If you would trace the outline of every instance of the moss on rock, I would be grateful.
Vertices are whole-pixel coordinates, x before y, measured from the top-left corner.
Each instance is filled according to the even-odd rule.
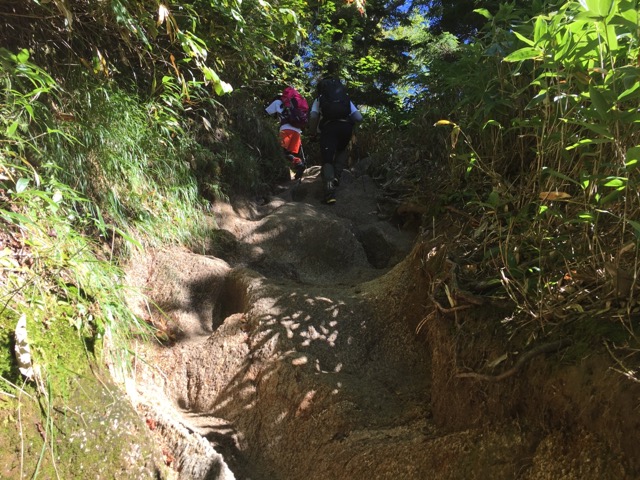
[[[26,392],[7,401],[0,411],[0,477],[8,479],[33,478],[148,479],[162,477],[160,455],[148,429],[137,414],[128,400],[118,387],[92,375],[76,377],[69,399],[64,400],[57,396],[49,405],[42,394],[37,401],[35,392]]]

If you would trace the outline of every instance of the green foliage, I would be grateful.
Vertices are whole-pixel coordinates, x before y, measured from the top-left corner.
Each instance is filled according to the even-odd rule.
[[[74,141],[64,141],[56,135],[49,136],[49,141],[43,143],[43,158],[51,159],[42,165],[48,175],[79,190],[89,196],[94,206],[87,207],[95,211],[101,211],[121,232],[131,230],[150,243],[173,241],[185,238],[198,222],[198,188],[186,159],[199,149],[187,133],[179,111],[166,104],[151,102],[145,104],[129,94],[106,87],[94,88],[90,84],[78,89],[65,97],[65,108],[78,112],[71,121],[59,123],[58,130]]]
[[[7,190],[9,203],[0,208],[0,216],[5,232],[1,266],[3,279],[1,292],[2,304],[0,331],[11,333],[19,317],[25,315],[34,362],[40,365],[56,394],[64,395],[72,378],[86,370],[97,345],[107,332],[121,349],[132,330],[142,333],[145,329],[125,307],[125,292],[116,286],[121,285],[121,272],[110,261],[97,259],[97,247],[78,232],[95,223],[95,219],[78,214],[78,204],[86,201],[66,186],[44,177],[42,188],[30,188],[27,182],[17,182],[16,190]],[[0,376],[19,384],[11,359],[12,351],[7,348],[2,354]]]
[[[434,121],[437,128],[447,132],[449,150],[446,183],[460,193],[454,198],[483,219],[472,236],[483,241],[485,275],[495,277],[528,318],[535,318],[543,327],[549,319],[575,315],[602,315],[606,295],[597,293],[586,298],[583,292],[601,289],[619,269],[638,270],[636,254],[640,231],[634,219],[640,208],[640,199],[637,194],[638,120],[638,7],[636,1],[595,1],[567,2],[542,14],[527,6],[518,9],[512,2],[493,10],[478,9],[487,22],[473,42],[459,45],[447,56],[431,56],[427,72],[421,78],[426,88],[415,108],[443,108],[441,122]],[[592,281],[578,289],[573,274]],[[588,301],[601,309],[599,313],[589,310]],[[616,298],[626,305],[628,292]],[[616,265],[604,270],[603,259]]]
[[[55,177],[60,168],[53,168],[47,153],[50,142],[58,145],[78,143],[72,136],[52,127],[52,120],[41,100],[59,101],[63,94],[50,76],[30,62],[26,51],[15,55],[3,50],[0,77],[2,82],[1,101],[6,140],[0,151],[0,219],[2,226],[0,261],[0,343],[5,347],[0,354],[0,376],[16,386],[20,381],[11,347],[14,329],[18,318],[25,315],[34,359],[41,367],[43,377],[57,394],[64,395],[72,377],[85,371],[100,339],[108,332],[113,340],[121,345],[133,329],[141,333],[144,329],[126,308],[122,291],[114,286],[120,285],[121,272],[109,260],[97,258],[101,249],[82,233],[98,232],[105,236],[110,229],[83,196]],[[82,175],[73,179],[82,184]]]

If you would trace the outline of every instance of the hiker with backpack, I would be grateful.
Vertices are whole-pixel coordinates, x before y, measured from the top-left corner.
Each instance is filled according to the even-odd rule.
[[[317,96],[312,105],[309,117],[309,130],[313,138],[320,131],[320,145],[322,161],[322,177],[324,192],[323,203],[332,204],[336,202],[335,191],[340,179],[341,174],[347,163],[348,155],[347,148],[352,136],[354,125],[362,121],[362,115],[351,101],[346,88],[339,78],[339,65],[334,60],[328,63],[327,74],[318,84]]]
[[[266,113],[271,116],[277,116],[280,121],[280,141],[286,157],[290,160],[295,180],[300,179],[306,167],[302,153],[301,131],[307,126],[309,111],[308,103],[296,89],[290,86],[286,86],[283,91],[282,94],[276,97],[265,109]]]

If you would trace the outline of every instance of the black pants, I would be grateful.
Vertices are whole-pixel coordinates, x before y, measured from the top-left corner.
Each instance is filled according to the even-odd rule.
[[[346,149],[351,139],[353,128],[353,124],[348,121],[331,121],[321,126],[320,141],[320,145],[322,161],[322,176],[325,194],[332,193],[334,189],[333,180],[335,178],[339,179],[343,169],[346,167],[348,153]]]

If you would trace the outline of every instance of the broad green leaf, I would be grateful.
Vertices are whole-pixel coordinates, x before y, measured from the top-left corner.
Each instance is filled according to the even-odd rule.
[[[608,24],[605,32],[604,39],[610,51],[614,52],[619,49],[615,26]]]
[[[626,186],[628,180],[626,178],[622,177],[612,177],[607,179],[607,180],[604,184],[605,187],[620,188],[622,188]]]
[[[569,28],[576,33],[578,33],[584,29],[584,24],[592,24],[595,22],[601,22],[604,18],[604,17],[593,12],[586,11],[582,11],[577,14],[573,19],[573,23],[569,24]]]
[[[625,165],[627,168],[636,167],[640,166],[640,146],[635,146],[627,150],[625,158]]]
[[[590,84],[589,89],[589,96],[593,105],[596,109],[598,113],[603,119],[607,117],[610,106],[607,101],[605,97],[596,86]]]
[[[21,63],[23,64],[29,61],[29,51],[25,49],[23,49],[15,56],[17,63]]]
[[[532,47],[534,46],[534,42],[516,31],[513,31],[513,33],[518,39]]]
[[[618,15],[614,15],[611,20],[609,24],[621,26],[628,31],[633,32],[637,27],[639,21],[638,17],[637,12],[633,11],[631,15],[623,15],[625,16]]]
[[[220,96],[227,93],[229,93],[234,90],[231,85],[221,80],[216,72],[211,69],[210,67],[204,66],[202,70],[205,76],[205,79],[213,84],[214,91]]]
[[[613,6],[615,2],[614,0],[579,0],[579,2],[586,11],[594,14],[601,17],[607,17],[611,11]]]
[[[14,137],[16,131],[19,125],[19,123],[17,120],[13,122],[7,127],[6,134],[7,137],[10,138]]]
[[[492,190],[492,192],[488,195],[487,199],[487,203],[493,208],[497,208],[499,206],[500,202],[500,196],[498,192],[494,190]]]
[[[24,192],[27,188],[29,184],[29,179],[25,178],[21,178],[16,182],[15,189],[16,193],[20,193]]]
[[[631,124],[632,123],[640,123],[640,113],[631,111],[632,112],[626,112],[620,115],[620,118],[623,122]]]
[[[606,126],[582,121],[574,120],[566,120],[567,123],[582,126],[593,132],[606,138],[612,141],[613,136],[609,130]]]
[[[563,59],[569,55],[575,49],[576,45],[570,32],[567,30],[561,35],[556,35],[556,40],[558,43],[560,48],[556,49],[554,56],[554,60],[559,61]]]
[[[503,61],[510,62],[515,62],[532,59],[542,59],[543,55],[543,51],[537,48],[529,47],[525,47],[515,51],[505,57]]]
[[[217,83],[214,83],[214,88],[216,92],[217,95],[221,96],[221,95],[229,93],[233,91],[233,87],[228,83],[223,81],[221,81]]]
[[[493,17],[489,11],[487,9],[483,8],[478,8],[480,9],[475,9],[472,11],[481,15],[486,18],[486,19],[491,20]]]
[[[538,16],[535,23],[534,30],[534,41],[537,45],[541,41],[548,32],[548,27],[546,22],[542,16]]]
[[[623,92],[618,96],[617,100],[620,101],[627,99],[632,99],[637,96],[640,92],[640,83],[636,83],[630,88],[629,88]],[[637,95],[630,96],[635,93]],[[632,98],[627,98],[627,97],[631,97]]]
[[[603,206],[604,206],[616,201],[622,197],[624,190],[624,188],[619,188],[615,190],[614,190],[599,200],[599,204]]]
[[[537,95],[535,95],[527,105],[524,109],[531,109],[533,108],[548,98],[548,93],[546,89],[540,91]]]
[[[637,2],[633,0],[628,1],[619,1],[618,12],[623,19],[629,24],[628,30],[632,32],[637,29],[640,22],[640,13],[638,7]]]
[[[297,17],[296,13],[292,10],[287,8],[280,8],[279,11],[285,24],[289,23],[294,24],[298,23],[297,22]]]

